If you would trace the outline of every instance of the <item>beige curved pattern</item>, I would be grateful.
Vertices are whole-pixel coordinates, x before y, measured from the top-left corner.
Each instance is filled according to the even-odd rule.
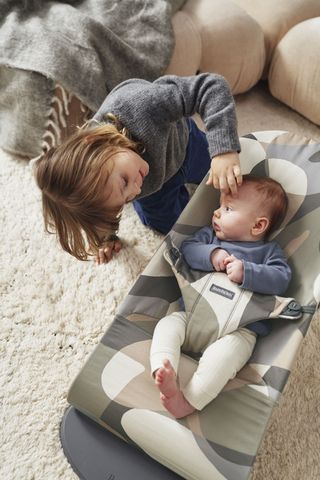
[[[190,430],[181,425],[177,428],[175,420],[156,413],[141,409],[132,409],[123,415],[121,423],[127,435],[149,455],[175,471],[178,471],[181,475],[181,465],[183,465],[189,479],[200,480],[226,480],[226,477],[222,475],[206,457],[199,447],[195,440],[194,436]],[[148,425],[148,430],[144,429],[142,425]],[[179,465],[179,471],[175,468]]]
[[[250,173],[254,166],[265,159],[266,155],[265,149],[263,147],[260,143],[250,138],[243,138],[241,144],[242,149],[240,155],[241,169],[243,174]]]
[[[287,133],[286,131],[278,130],[269,130],[267,131],[258,131],[252,132],[252,133],[256,139],[260,142],[265,143],[269,143],[273,141],[275,139]]]
[[[107,364],[103,370],[101,377],[101,381],[102,387],[106,394],[111,400],[115,399],[126,386],[137,376],[145,371],[144,365],[136,361],[123,353],[124,352],[118,351]]]

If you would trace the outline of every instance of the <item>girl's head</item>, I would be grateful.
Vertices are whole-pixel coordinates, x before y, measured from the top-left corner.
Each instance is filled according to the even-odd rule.
[[[35,177],[38,185],[42,192],[42,202],[45,227],[49,233],[56,232],[63,249],[80,260],[86,260],[89,254],[94,254],[101,243],[102,238],[117,231],[123,205],[140,193],[143,179],[148,172],[148,166],[138,154],[139,145],[128,137],[126,130],[121,130],[115,125],[108,123],[92,128],[82,128],[62,144],[51,149],[35,162]],[[133,176],[137,179],[138,184],[136,187]]]
[[[234,196],[222,193],[220,200],[220,205],[219,209],[215,210],[212,221],[214,229],[218,238],[222,240],[237,241],[254,241],[262,239],[268,234],[274,231],[281,223],[286,215],[288,204],[288,200],[285,192],[281,185],[276,181],[268,177],[258,177],[251,175],[244,175],[242,185],[238,190],[238,194]]]

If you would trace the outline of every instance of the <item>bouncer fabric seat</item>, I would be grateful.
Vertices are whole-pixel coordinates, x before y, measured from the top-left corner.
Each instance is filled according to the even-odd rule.
[[[320,258],[319,254],[320,212],[320,185],[318,180],[320,163],[320,144],[291,133],[279,131],[255,132],[241,138],[241,161],[243,173],[267,175],[280,181],[288,195],[289,209],[283,224],[273,236],[285,251],[293,273],[292,281],[286,294],[305,307],[305,313],[297,320],[272,318],[272,331],[267,337],[259,337],[253,354],[247,365],[229,382],[218,396],[202,410],[182,419],[177,420],[166,411],[159,400],[159,393],[150,374],[149,352],[153,330],[158,320],[170,312],[180,310],[179,300],[181,292],[171,267],[163,255],[169,240],[179,246],[182,241],[202,226],[210,223],[212,213],[219,203],[219,192],[205,185],[205,181],[199,186],[188,205],[169,234],[121,304],[112,323],[73,383],[68,398],[71,405],[125,441],[131,443],[185,479],[194,480],[243,480],[248,478],[273,408],[277,405],[293,365],[296,355],[305,335],[320,297]],[[197,361],[183,352],[179,367],[179,380],[183,387],[197,367]]]

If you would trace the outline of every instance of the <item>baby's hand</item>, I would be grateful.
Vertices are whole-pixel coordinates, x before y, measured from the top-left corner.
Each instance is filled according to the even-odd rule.
[[[242,185],[242,177],[241,173],[239,156],[237,152],[231,152],[223,154],[217,156],[212,159],[210,172],[209,173],[209,177],[206,183],[208,185],[213,185],[215,189],[219,189],[226,194],[230,193],[234,196],[237,192],[238,186]]]
[[[224,261],[226,273],[229,279],[234,282],[240,284],[243,282],[243,278],[244,272],[243,262],[232,255],[230,255],[224,259]]]
[[[99,249],[96,258],[96,263],[99,265],[107,263],[112,259],[114,253],[118,253],[121,249],[122,247],[122,243],[120,239],[115,235],[111,235],[109,239],[107,239]]]
[[[213,266],[213,268],[217,271],[225,271],[226,269],[225,263],[225,259],[229,257],[229,253],[223,249],[219,248],[212,251],[211,256],[211,262]]]

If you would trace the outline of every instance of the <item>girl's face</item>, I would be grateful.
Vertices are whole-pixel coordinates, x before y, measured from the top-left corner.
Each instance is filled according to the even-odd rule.
[[[108,208],[121,208],[126,203],[132,201],[135,197],[141,193],[141,190],[144,179],[149,173],[149,164],[141,158],[137,153],[129,149],[120,149],[122,150],[112,155],[113,167],[105,186],[106,202]]]
[[[250,241],[258,239],[253,233],[262,213],[262,208],[260,200],[252,187],[243,185],[238,191],[237,196],[227,195],[222,193],[220,199],[220,207],[214,211],[212,222],[217,238],[221,240],[234,241]]]

